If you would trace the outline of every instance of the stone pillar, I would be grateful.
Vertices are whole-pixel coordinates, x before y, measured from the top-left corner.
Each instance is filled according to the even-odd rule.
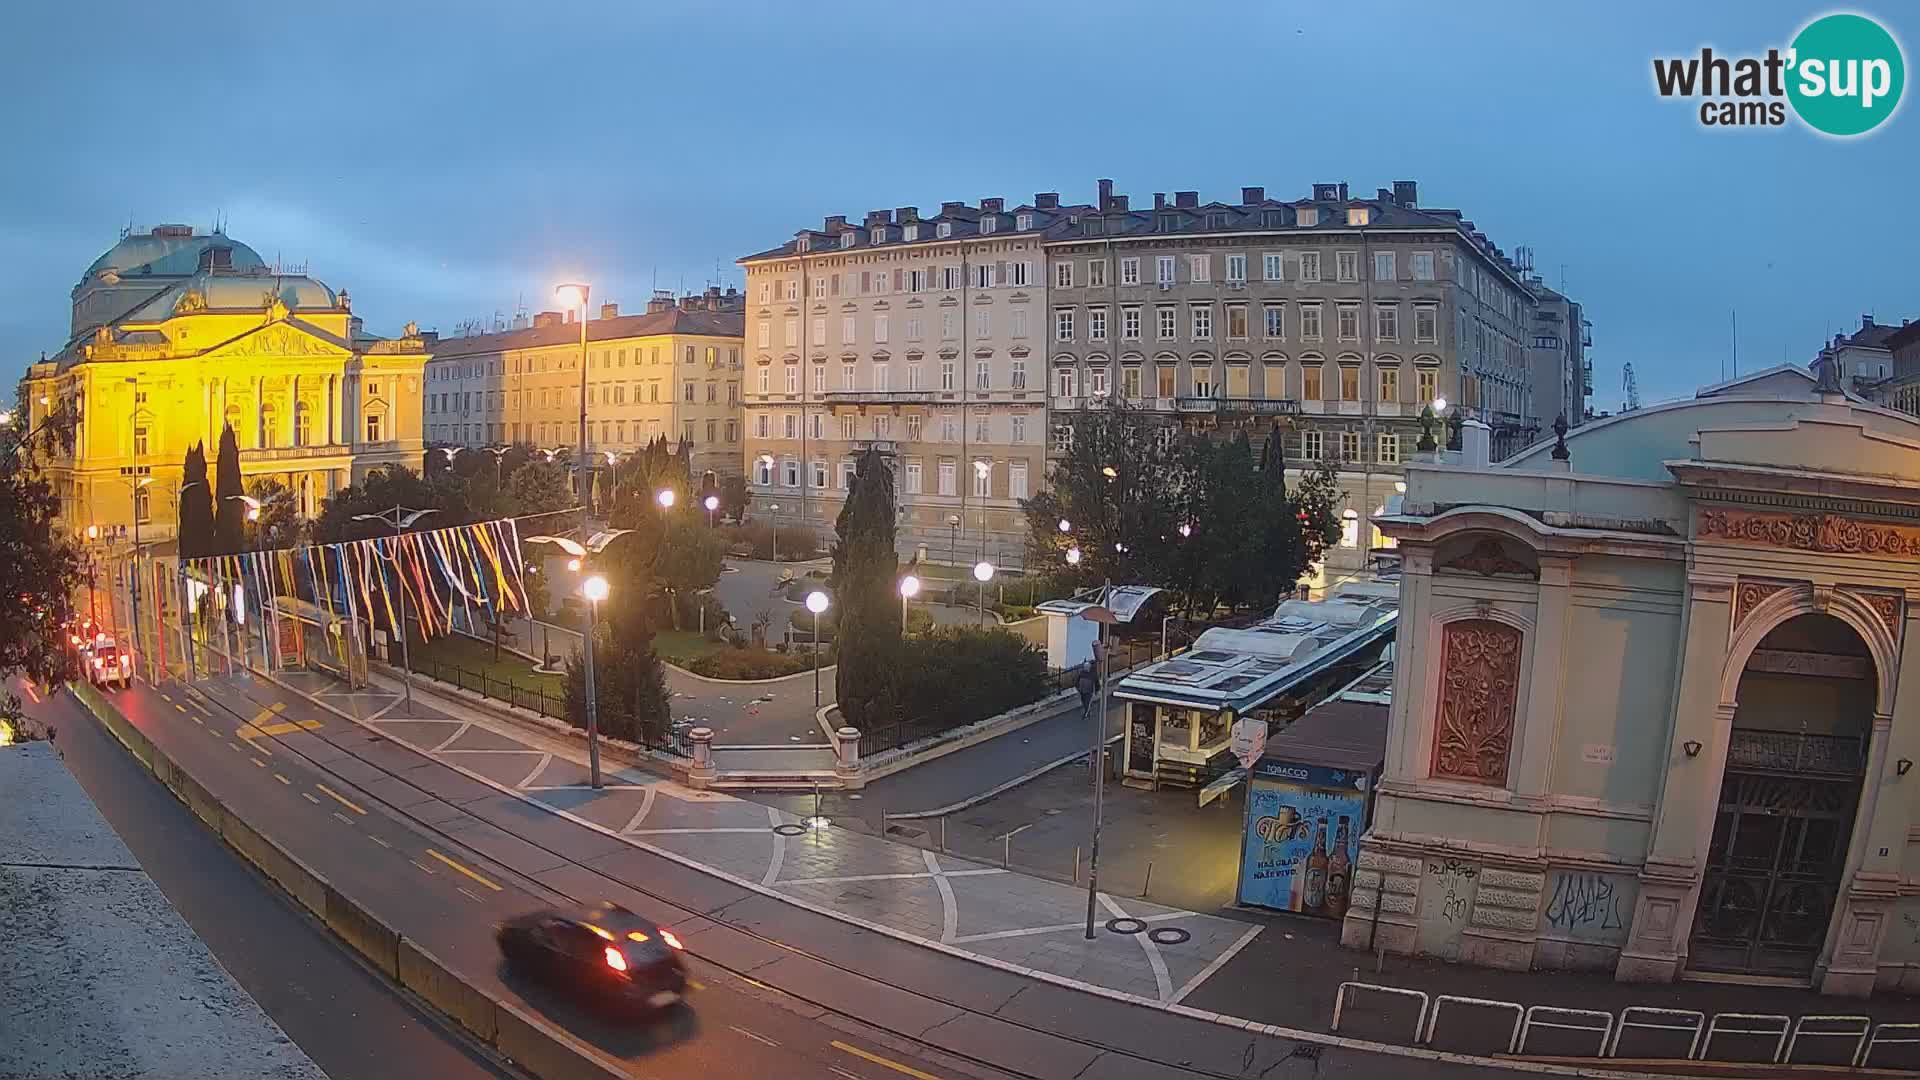
[[[705,789],[717,778],[717,772],[713,764],[711,748],[713,733],[709,727],[702,726],[691,729],[687,734],[691,749],[692,762],[688,775],[688,786],[697,789]]]
[[[835,731],[833,739],[836,759],[835,774],[844,789],[857,790],[863,786],[859,753],[860,732],[852,726],[842,726]]]
[[[263,378],[257,375],[252,378],[251,385],[252,391],[254,420],[252,438],[252,448],[260,448],[265,446],[266,434],[265,434]]]
[[[218,432],[215,426],[215,419],[211,380],[202,379],[203,413],[207,419],[207,446],[210,451],[218,445]]]
[[[338,444],[340,441],[337,428],[338,413],[337,398],[339,379],[338,375],[331,374],[326,377],[325,387],[326,399],[325,413],[326,431],[325,441],[329,444]]]
[[[1617,979],[1633,982],[1671,982],[1678,976],[1690,933],[1727,754],[1726,735],[1731,726],[1733,706],[1720,703],[1720,688],[1731,632],[1733,581],[1695,576],[1688,582],[1688,603],[1682,618],[1683,652],[1659,805],[1655,811],[1650,851],[1642,870],[1632,925],[1616,969]],[[1691,741],[1703,747],[1699,756],[1689,756],[1684,748]]]
[[[1512,783],[1515,796],[1544,797],[1553,791],[1552,764],[1559,736],[1562,711],[1562,690],[1567,659],[1566,638],[1570,610],[1569,595],[1573,558],[1543,553],[1539,558],[1538,596],[1527,700],[1522,703],[1519,758]]]

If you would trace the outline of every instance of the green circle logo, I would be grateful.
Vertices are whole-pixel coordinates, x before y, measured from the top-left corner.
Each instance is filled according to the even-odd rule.
[[[1848,137],[1868,133],[1889,118],[1898,106],[1904,85],[1904,59],[1898,42],[1879,23],[1862,15],[1843,13],[1824,16],[1806,25],[1793,40],[1787,91],[1796,114],[1813,129],[1832,136]]]

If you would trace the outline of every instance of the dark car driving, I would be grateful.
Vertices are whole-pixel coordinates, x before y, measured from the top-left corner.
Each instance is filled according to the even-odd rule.
[[[607,903],[577,911],[541,910],[500,923],[495,936],[511,969],[584,1001],[627,1009],[658,1010],[682,1001],[689,980],[680,954],[683,947],[674,934],[616,904]]]

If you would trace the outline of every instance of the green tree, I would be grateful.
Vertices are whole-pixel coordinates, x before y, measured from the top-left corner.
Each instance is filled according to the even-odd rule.
[[[892,471],[880,452],[870,447],[858,459],[852,487],[837,518],[832,573],[838,651],[836,685],[842,714],[857,728],[871,728],[897,720],[896,671],[899,663],[902,632],[896,541],[896,510]]]
[[[1065,552],[1076,545],[1083,555],[1074,577],[1081,583],[1164,583],[1171,578],[1177,553],[1174,540],[1190,490],[1199,481],[1182,440],[1166,437],[1162,421],[1123,399],[1107,398],[1102,405],[1073,414],[1068,449],[1054,467],[1048,489],[1022,502],[1029,526],[1029,567],[1048,569],[1067,566]],[[1058,530],[1061,519],[1070,522],[1070,534]]]
[[[520,467],[506,479],[506,501],[514,515],[532,515],[567,509],[576,505],[566,471],[560,464],[537,458]]]
[[[724,564],[725,545],[715,532],[686,514],[675,514],[668,519],[655,562],[655,571],[659,585],[668,595],[673,628],[681,629],[681,610],[697,613],[701,590],[711,588],[718,579]]]
[[[247,522],[248,548],[257,550],[293,547],[304,543],[308,522],[299,515],[294,493],[278,480],[270,478],[256,478],[247,484],[247,494],[260,504],[259,519]]]
[[[245,549],[247,506],[239,497],[245,493],[240,466],[240,454],[235,433],[231,425],[224,425],[218,447],[216,461],[213,512],[213,551],[217,554],[233,554]]]
[[[377,521],[355,521],[359,514],[389,514],[397,506],[413,509],[433,509],[439,512],[421,523],[419,528],[439,528],[480,519],[469,506],[462,484],[443,476],[430,481],[402,466],[392,466],[367,473],[360,482],[341,489],[325,500],[319,518],[313,522],[312,535],[315,542],[323,544],[388,535],[392,527]]]
[[[1311,566],[1320,562],[1325,550],[1339,539],[1341,531],[1340,506],[1343,494],[1339,487],[1337,463],[1325,459],[1306,472],[1289,503],[1299,530],[1298,570],[1293,576],[1293,582],[1304,576]]]
[[[1001,627],[983,628],[941,628],[903,640],[897,670],[902,715],[937,730],[974,722],[1038,700],[1048,691],[1046,653],[1022,637]],[[844,678],[844,655],[836,683]]]
[[[37,463],[35,451],[9,442],[0,461],[0,548],[6,555],[0,562],[0,671],[23,674],[44,684],[74,678],[73,655],[66,645],[66,625],[75,616],[74,599],[83,579],[82,556],[75,542],[53,529],[60,502]],[[0,695],[0,716],[18,737],[27,737],[19,698],[9,691]]]
[[[731,518],[737,522],[742,520],[750,500],[750,495],[747,480],[744,475],[730,475],[722,477],[719,490],[720,504],[717,513],[721,518]]]
[[[593,642],[599,727],[608,735],[650,745],[663,745],[671,725],[670,698],[663,666],[653,648],[653,632],[647,604],[640,602],[652,589],[650,566],[623,537],[604,551],[596,567],[610,582],[610,600],[602,605]],[[576,727],[585,727],[584,656],[577,648],[567,663],[565,697],[568,720]]]
[[[178,550],[182,558],[197,558],[212,554],[215,541],[212,499],[203,444],[197,443],[186,452],[179,495]]]

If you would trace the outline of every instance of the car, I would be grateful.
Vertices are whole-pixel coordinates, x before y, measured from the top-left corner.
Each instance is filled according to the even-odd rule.
[[[85,667],[87,676],[94,685],[104,687],[110,684],[120,689],[125,689],[130,685],[133,675],[132,657],[128,651],[109,638],[99,638],[81,650],[81,659]]]
[[[673,933],[611,902],[576,910],[543,909],[497,924],[496,939],[509,969],[584,1002],[626,1012],[656,1012],[684,1001],[689,979],[682,957],[683,945]]]

